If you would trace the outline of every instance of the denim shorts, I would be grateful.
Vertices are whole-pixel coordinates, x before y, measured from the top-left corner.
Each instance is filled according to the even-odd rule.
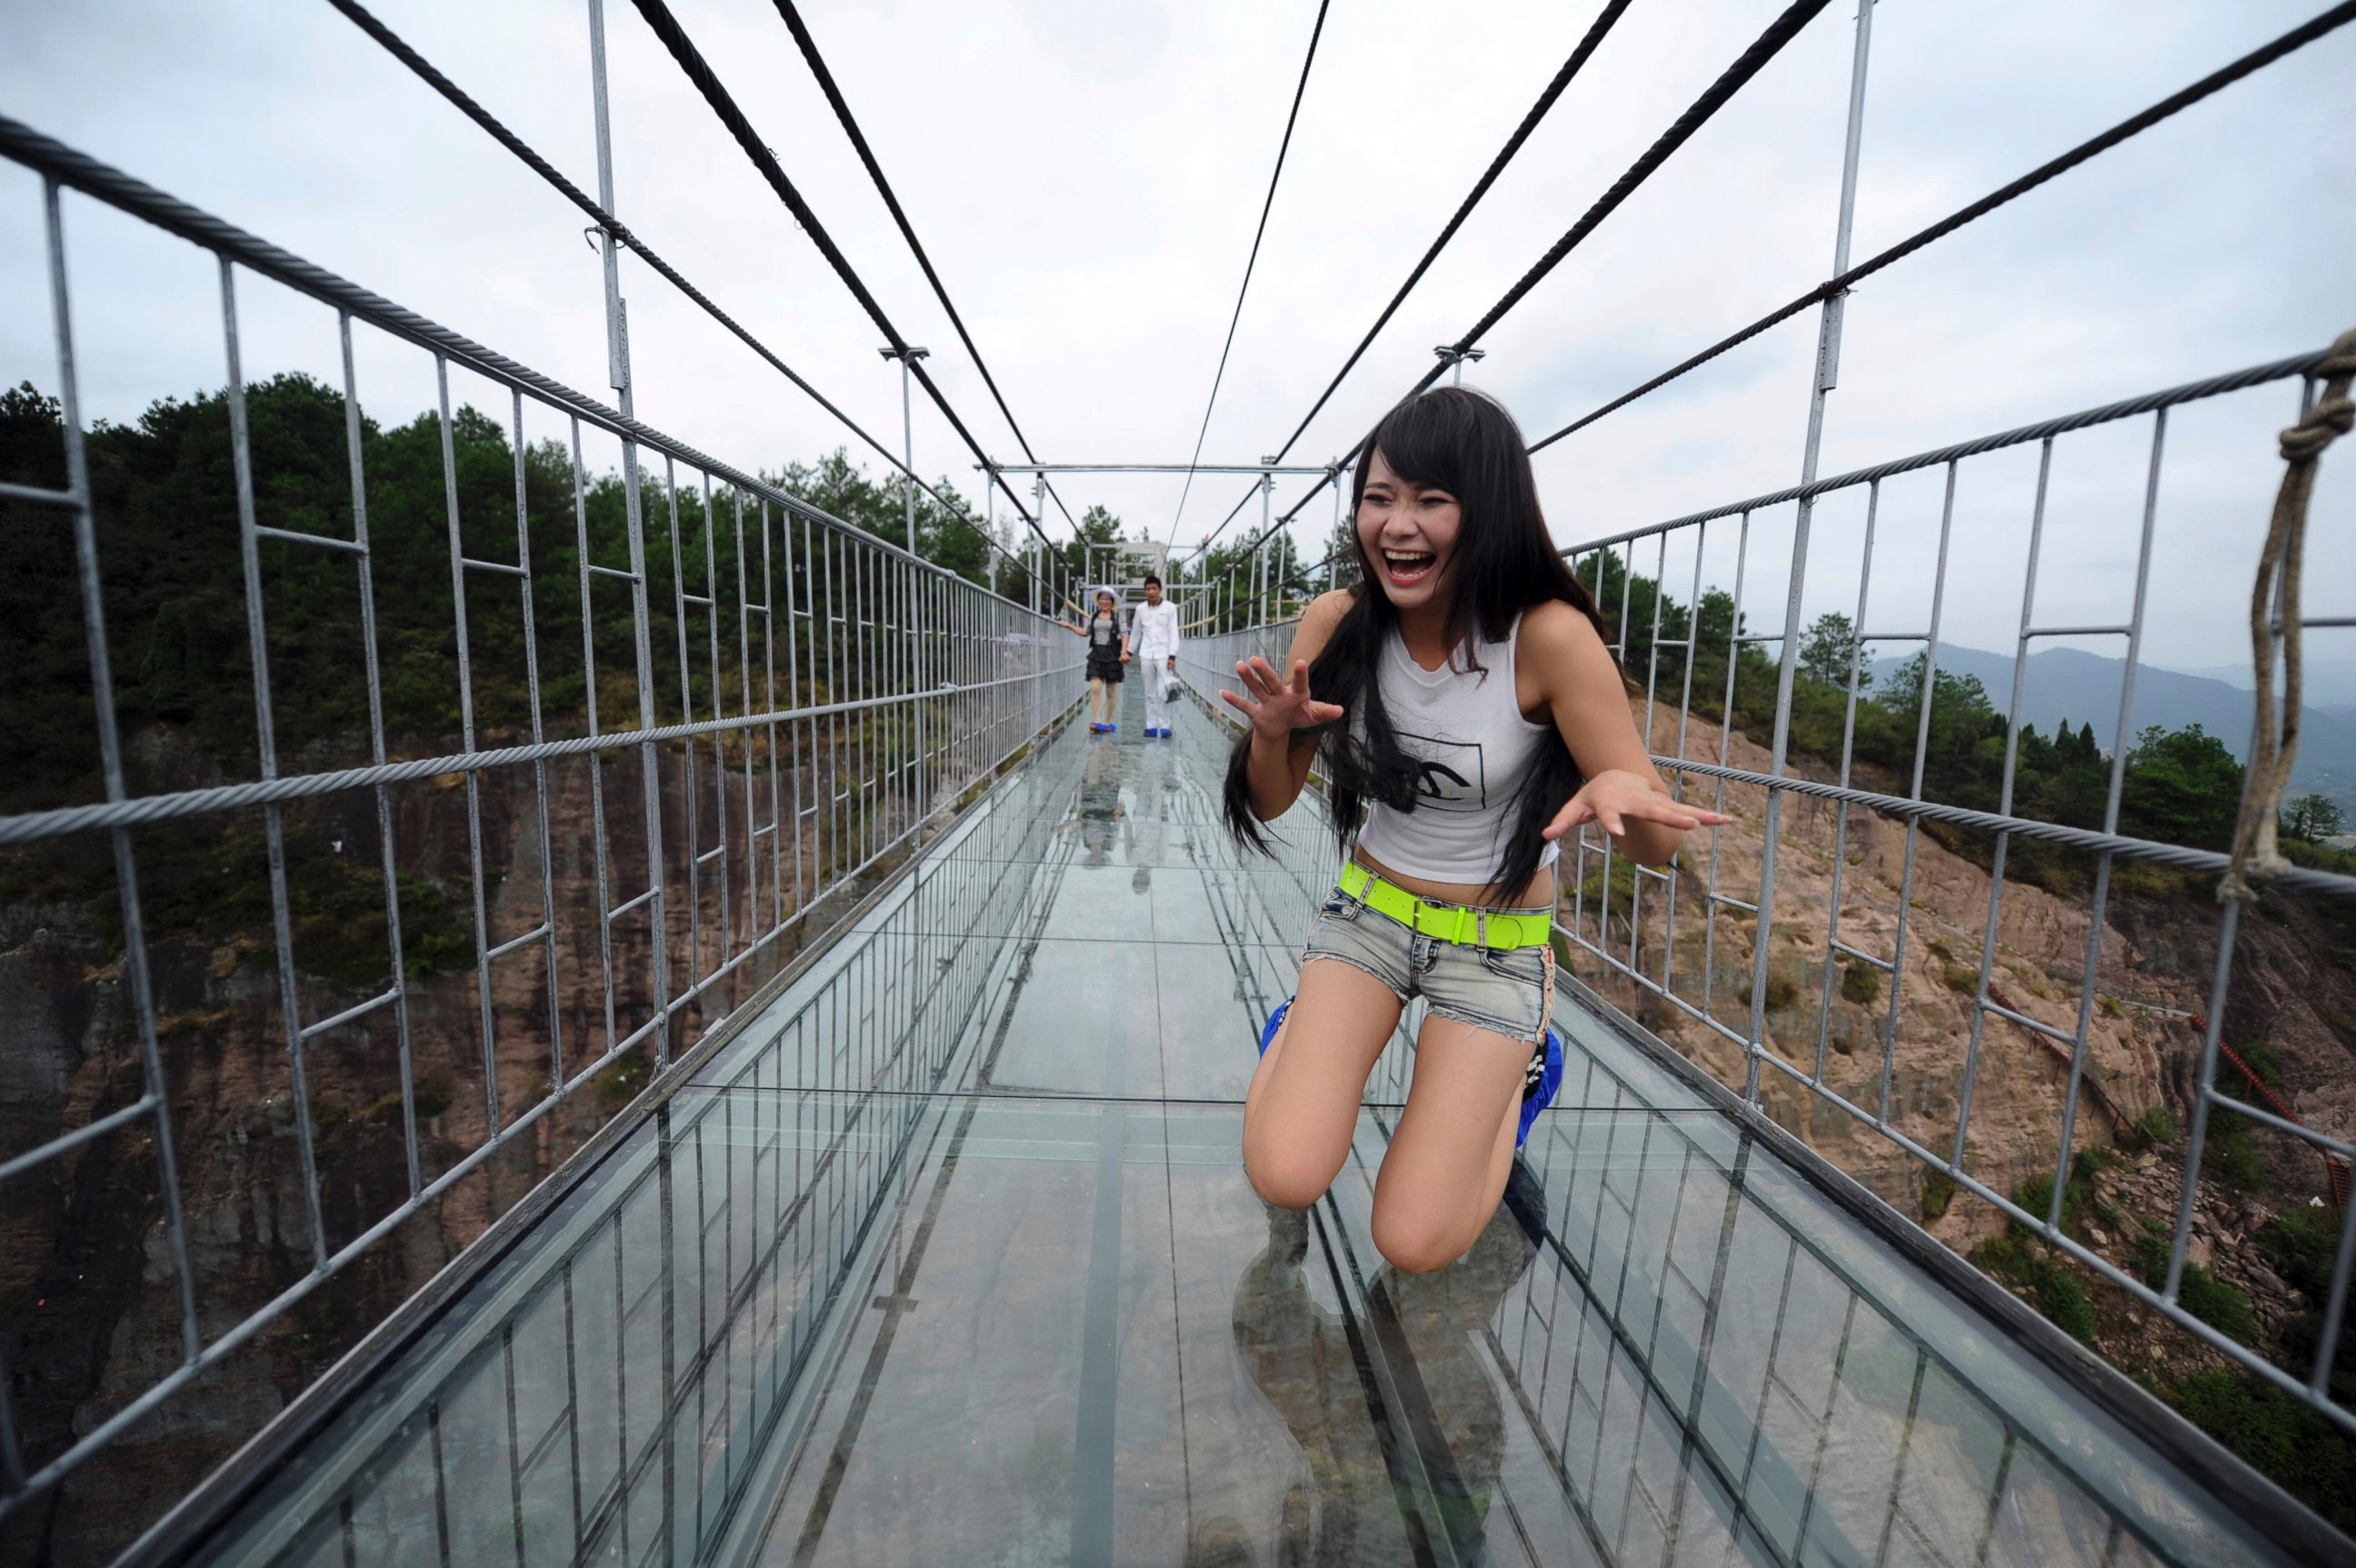
[[[1336,887],[1330,893],[1304,945],[1301,962],[1334,959],[1377,979],[1403,1002],[1422,995],[1429,1013],[1533,1046],[1542,1041],[1551,1002],[1553,963],[1550,944],[1500,950],[1449,942],[1416,931],[1404,923],[1356,901]],[[1505,913],[1549,914],[1544,907]]]

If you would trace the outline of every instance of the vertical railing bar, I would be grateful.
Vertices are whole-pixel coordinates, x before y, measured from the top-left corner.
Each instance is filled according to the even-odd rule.
[[[771,501],[765,496],[759,498],[759,531],[764,559],[761,572],[766,612],[764,616],[764,713],[777,712],[776,651],[780,575],[776,567],[771,525]],[[770,841],[772,929],[783,926],[786,918],[783,839],[788,830],[779,787],[780,759],[777,725],[773,719],[765,725],[768,763],[767,775],[772,835]],[[788,646],[793,633],[789,596],[785,613]]]
[[[701,963],[700,790],[698,785],[697,741],[691,736],[681,748],[682,804],[689,945],[689,970],[691,977],[700,972]],[[693,723],[695,714],[691,693],[692,664],[689,650],[689,619],[675,465],[666,453],[664,484],[667,510],[682,722]]]
[[[528,471],[521,392],[513,392],[513,452],[515,462],[518,560],[522,569],[519,585],[530,732],[535,746],[544,740],[543,705],[537,648],[537,625],[528,491]],[[548,998],[552,1085],[562,1085],[567,1080],[563,1064],[562,1007],[552,837],[550,822],[548,769],[545,758],[535,758],[533,766],[535,827],[541,866],[543,947]]]
[[[1745,1099],[1757,1105],[1761,1092],[1761,1055],[1765,1048],[1765,1005],[1773,921],[1773,892],[1779,849],[1783,792],[1771,782],[1764,806],[1749,1024],[1746,1029]],[[1776,703],[1769,773],[1778,779],[1785,774],[1788,761],[1791,707],[1815,497],[1803,493],[1795,507],[1779,658]],[[1859,4],[1852,59],[1835,245],[1834,274],[1846,273],[1852,232],[1869,49],[1872,5]],[[1836,381],[1846,294],[1835,294],[1823,301],[1802,465],[1801,486],[1812,485],[1816,478],[1827,395]]]
[[[647,848],[649,902],[651,995],[657,1073],[669,1067],[670,1040],[665,861],[662,848],[659,753],[657,744],[641,742],[641,794]],[[654,729],[656,699],[640,462],[637,439],[626,432],[622,437],[625,511],[632,582],[631,598],[640,728]],[[616,239],[610,230],[600,230],[600,244],[610,370],[624,420],[634,419],[635,406],[625,306],[620,290]],[[593,110],[600,204],[607,213],[616,213],[603,0],[589,0]]]
[[[726,732],[716,728],[712,731],[716,862],[719,885],[720,961],[723,965],[734,955],[731,885],[728,871],[730,846],[727,816],[729,776]],[[709,469],[700,471],[703,503],[702,529],[706,584],[705,603],[712,687],[710,710],[715,725],[725,718],[724,686],[720,659],[719,611],[715,554],[717,541]],[[690,974],[699,981],[708,972],[691,963]],[[691,710],[682,716],[692,722]]]
[[[1699,651],[1699,622],[1703,558],[1706,551],[1708,524],[1707,521],[1697,526],[1693,546],[1694,566],[1688,595],[1687,632],[1681,656],[1682,668],[1676,756],[1681,763],[1687,756],[1693,680]],[[1676,918],[1685,874],[1681,860],[1673,856],[1665,903],[1662,988],[1674,994]],[[1673,799],[1684,801],[1687,780],[1683,768],[1676,768],[1669,780]]]
[[[1645,718],[1643,739],[1644,750],[1651,755],[1656,699],[1661,618],[1665,595],[1666,532],[1655,536],[1656,563],[1652,592],[1652,610],[1645,691]],[[1629,969],[1641,974],[1640,946],[1642,924],[1642,897],[1644,881],[1640,865],[1633,865],[1631,882]],[[1634,542],[1630,542],[1630,575],[1632,578]]]
[[[2136,672],[2139,666],[2167,424],[2167,408],[2155,412],[2138,544],[2137,564],[2127,632],[2127,645],[2106,796],[2104,832],[2117,832]],[[2049,1226],[2059,1226],[2070,1164],[2099,972],[2099,963],[2114,854],[2107,849],[2098,854],[2090,913],[2087,947],[2063,1110],[2057,1169],[2048,1218]]]
[[[1943,500],[1940,566],[1933,586],[1933,602],[1918,700],[1918,717],[1908,799],[1922,800],[1935,693],[1939,622],[1944,586],[1944,560],[1957,478],[1957,463],[1948,462]],[[1908,818],[1891,957],[1892,984],[1877,1121],[1885,1125],[1890,1119],[1898,1010],[1903,988],[1905,943],[1910,925],[1912,878],[1922,834],[1920,819]],[[1987,965],[1992,955],[1992,943],[1985,940],[1959,1102],[1954,1164],[1961,1169],[1979,1045],[1984,1032]]]
[[[1845,702],[1843,735],[1838,773],[1840,787],[1850,787],[1853,770],[1855,723],[1864,665],[1865,642],[1861,634],[1866,622],[1878,513],[1879,480],[1869,484],[1861,549],[1859,579]],[[1835,801],[1835,846],[1830,867],[1824,971],[1821,979],[1816,1049],[1811,1082],[1821,1087],[1826,1066],[1834,972],[1838,963],[1838,943],[1850,805],[1845,801]]]
[[[525,1561],[521,1472],[523,1460],[516,1406],[517,1372],[514,1346],[514,1324],[512,1318],[501,1325],[498,1333],[500,1377],[506,1431],[506,1456],[510,1511],[509,1536],[515,1568],[523,1568]]]
[[[53,177],[43,180],[44,238],[59,381],[60,420],[68,487],[76,499],[71,514],[79,592],[103,785],[111,803],[127,798],[113,690],[92,492],[79,401],[79,374],[72,333],[69,272],[65,254],[59,187]],[[196,1361],[202,1346],[182,1200],[166,1074],[162,1061],[134,853],[129,829],[117,827],[109,835],[123,924],[123,950],[138,1031],[144,1092],[153,1101],[159,1195],[163,1205],[184,1366]],[[23,1485],[25,1474],[16,1437],[6,1378],[0,1376],[0,1461],[13,1487]]]
[[[233,265],[225,255],[218,258],[228,381],[226,387],[254,696],[261,777],[266,781],[278,776],[251,452],[237,322]],[[264,808],[274,936],[278,948],[279,990],[287,1035],[290,1083],[307,1229],[315,1271],[324,1268],[327,1255],[317,1183],[315,1142],[303,1044],[301,1010],[292,946],[290,896],[286,878],[282,808],[273,802]]]
[[[805,725],[798,721],[788,725],[789,757],[788,783],[791,801],[795,910],[807,909],[812,901],[805,874],[801,803],[802,757],[808,755],[814,797],[816,785],[816,720],[806,722],[809,739],[806,748],[801,738]],[[785,557],[783,576],[787,609],[786,619],[787,687],[789,703],[798,705],[804,701],[800,687],[798,613],[805,619],[811,619],[810,612],[795,610],[797,577],[808,579],[806,564],[798,566],[792,536],[798,515],[787,509],[781,519]],[[798,518],[804,532],[804,546],[798,561],[808,563],[808,521]],[[811,854],[814,859],[817,848],[814,823]],[[815,669],[815,646],[813,638],[812,664]],[[807,585],[801,596],[809,597]]]
[[[446,527],[454,600],[454,634],[459,688],[462,736],[467,751],[476,748],[477,728],[471,675],[467,599],[447,360],[437,353],[435,362]],[[474,924],[476,985],[480,1028],[487,1137],[497,1137],[501,1127],[491,983],[480,805],[480,774],[470,769],[466,776],[468,849]]]
[[[566,1397],[563,1418],[565,1423],[574,1558],[577,1562],[586,1546],[582,1477],[577,1327],[574,1298],[573,1259],[568,1258],[561,1268],[561,1283],[564,1332],[564,1387]],[[621,1325],[617,1317],[615,1329],[618,1339]]]
[[[1921,1401],[1930,1362],[1929,1352],[1917,1345],[1915,1351],[1915,1361],[1908,1407],[1900,1432],[1898,1449],[1888,1497],[1882,1509],[1879,1536],[1873,1560],[1879,1564],[1888,1562],[1891,1538],[1901,1511],[1900,1501],[1912,1449],[1912,1441],[1920,1415]]]
[[[1735,715],[1734,701],[1740,651],[1748,545],[1751,513],[1747,510],[1740,514],[1738,534],[1738,554],[1729,617],[1726,676],[1722,698],[1718,768],[1729,766]],[[1705,931],[1703,1010],[1709,1021],[1719,1024],[1715,1006],[1715,938],[1723,825],[1710,827],[1710,853],[1705,897]],[[1722,774],[1715,778],[1713,811],[1725,815],[1728,782]]]
[[[732,484],[732,533],[735,561],[739,636],[739,680],[742,714],[749,720],[753,714],[749,629],[751,613],[744,525],[744,491]],[[745,925],[748,942],[760,929],[757,825],[754,758],[755,733],[749,726],[740,736],[743,760],[745,876]],[[769,597],[765,585],[764,602]]]
[[[364,674],[369,705],[371,764],[383,766],[388,756],[374,606],[373,566],[366,499],[363,424],[357,391],[357,375],[349,312],[337,312],[345,418],[355,542],[360,547],[357,559]],[[377,813],[396,1036],[396,1057],[408,1197],[414,1200],[423,1187],[423,1176],[415,1112],[412,1026],[400,903],[394,820],[390,787],[379,783],[371,790]]]
[[[649,740],[640,744],[642,800],[648,866],[651,993],[657,1073],[668,1069],[670,1060],[669,970],[667,937],[666,865],[663,852],[659,746]],[[648,591],[641,471],[636,440],[626,438],[623,445],[626,527],[633,580],[631,590],[640,725],[648,731],[656,728],[656,678],[651,645],[652,616]]]
[[[2001,1516],[2001,1506],[2012,1465],[2019,1448],[2019,1430],[2008,1424],[1988,1494],[1988,1498],[1973,1559],[1975,1568],[1986,1563]],[[2114,1544],[2119,1536],[2115,1518],[2111,1539]],[[2110,1561],[2107,1550],[2104,1562]]]
[[[593,750],[585,756],[590,774],[601,977],[605,1032],[598,1056],[611,1054],[618,1038],[613,949],[608,832],[602,787],[602,753]],[[576,548],[581,594],[585,714],[588,736],[600,735],[593,597],[592,547],[586,514],[586,489],[582,456],[580,421],[575,415],[570,419],[572,467],[576,530]]]
[[[2205,1145],[2219,1045],[2241,910],[2240,903],[2229,900],[2222,905],[2216,960],[2210,989],[2202,1049],[2193,1097],[2185,1166],[2161,1296],[2164,1302],[2175,1304],[2182,1276]]]

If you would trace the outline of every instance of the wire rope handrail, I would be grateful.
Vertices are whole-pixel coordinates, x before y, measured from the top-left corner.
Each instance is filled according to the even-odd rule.
[[[576,1129],[551,1116],[587,1089],[636,1083],[619,1070],[642,1066],[653,1082],[691,1058],[689,1046],[734,1015],[782,965],[782,954],[838,917],[845,894],[1069,711],[1076,662],[1038,614],[756,477],[18,123],[0,116],[0,156],[40,176],[59,393],[49,402],[62,451],[63,488],[10,483],[0,500],[70,519],[72,596],[86,639],[102,800],[8,818],[4,844],[15,851],[102,833],[113,854],[111,888],[91,897],[118,908],[127,1064],[109,1059],[96,1104],[59,1109],[58,1128],[0,1161],[0,1176],[27,1181],[60,1158],[108,1138],[144,1140],[162,1207],[155,1247],[176,1305],[178,1359],[134,1371],[102,1405],[80,1405],[70,1423],[49,1401],[32,1427],[14,1380],[0,1377],[0,1522],[37,1499],[266,1335],[380,1243],[510,1149],[561,1147]],[[94,482],[79,399],[63,196],[70,189],[198,245],[217,269],[240,578],[260,779],[209,789],[134,795],[106,622],[122,571],[102,559],[100,524],[120,485],[104,472]],[[199,1304],[182,1181],[218,1176],[218,1139],[182,1150],[179,1099],[167,1070],[190,1047],[166,1040],[166,1011],[189,1004],[156,971],[150,942],[188,940],[187,915],[144,908],[139,874],[153,842],[134,835],[207,816],[267,843],[272,1002],[256,1042],[265,1083],[284,1079],[287,1255],[265,1271],[266,1291]],[[259,484],[249,388],[240,358],[239,284],[259,276],[334,314],[341,384],[311,384],[337,404],[348,484],[348,533],[265,523],[283,493]],[[354,575],[369,763],[317,771],[281,757],[269,608],[286,591],[278,555]],[[458,746],[395,761],[380,663],[380,556],[414,567],[446,549],[449,644],[422,656],[455,674]],[[385,979],[363,985],[297,965],[296,945],[325,940],[300,918],[296,833],[374,830]],[[379,1041],[383,1072],[398,1079],[380,1115],[398,1126],[399,1190],[333,1209],[307,1056],[342,1050],[365,1029]],[[362,415],[353,326],[372,327],[431,357],[438,402],[419,420],[438,437],[439,480],[375,476],[378,488],[430,497],[422,512],[395,506],[372,536],[367,500],[377,437]],[[450,962],[412,967],[423,897],[397,852],[403,784],[456,788],[471,907],[425,937],[453,943]],[[587,733],[552,739],[533,588],[577,588],[580,689],[556,716]],[[486,553],[478,521],[462,528],[459,462],[493,446],[513,466],[513,561]],[[500,678],[529,717],[518,745],[483,745],[469,621],[498,625]],[[637,751],[644,863],[615,828],[605,760]],[[608,729],[599,719],[600,658],[636,685],[638,724]],[[512,403],[505,423],[453,407],[451,370],[470,371]],[[584,429],[618,438],[619,489],[593,501]],[[659,608],[680,630],[676,702],[662,693],[650,623]],[[595,606],[608,584],[627,592],[627,633],[601,641]],[[293,816],[297,807],[365,791],[345,821]],[[470,1092],[428,1107],[424,1073],[447,1069]],[[526,441],[526,407],[562,422],[566,443]],[[509,609],[469,608],[470,589],[495,580]],[[665,851],[660,819],[677,800],[685,842]],[[432,983],[470,947],[471,983]],[[707,664],[688,637],[692,616],[709,622]],[[691,586],[682,535],[692,533],[703,580]],[[511,868],[540,884],[497,896]],[[670,542],[663,564],[647,545],[659,529]]]

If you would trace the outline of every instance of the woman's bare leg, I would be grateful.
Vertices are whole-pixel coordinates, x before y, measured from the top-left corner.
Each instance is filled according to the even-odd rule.
[[[1302,967],[1297,997],[1258,1069],[1248,1092],[1243,1135],[1244,1165],[1256,1191],[1269,1202],[1288,1208],[1305,1208],[1323,1196],[1348,1155],[1366,1079],[1398,1023],[1402,1004],[1387,986],[1359,969],[1333,960],[1312,960]]]
[[[1446,1266],[1468,1251],[1495,1210],[1512,1167],[1521,1092],[1533,1047],[1505,1036],[1441,1017],[1428,1017],[1420,1030],[1408,1098],[1378,1174],[1372,1219],[1373,1240],[1384,1257],[1404,1272],[1416,1274]]]
[[[1104,721],[1106,687],[1102,679],[1092,677],[1089,681],[1090,704],[1090,717],[1092,723],[1100,723]]]

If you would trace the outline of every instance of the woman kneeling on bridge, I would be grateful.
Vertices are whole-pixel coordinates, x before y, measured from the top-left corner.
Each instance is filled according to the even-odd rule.
[[[1293,806],[1314,763],[1323,769],[1345,865],[1304,943],[1299,993],[1269,1019],[1244,1118],[1243,1159],[1254,1189],[1273,1205],[1305,1208],[1323,1194],[1347,1157],[1366,1079],[1410,997],[1427,999],[1409,1093],[1377,1177],[1371,1230],[1378,1249],[1402,1271],[1429,1272],[1462,1255],[1497,1206],[1518,1145],[1562,1077],[1561,1046],[1547,1024],[1554,979],[1550,937],[1560,838],[1594,822],[1642,864],[1665,864],[1688,829],[1729,820],[1670,797],[1630,716],[1626,684],[1592,599],[1551,544],[1521,432],[1492,398],[1455,387],[1430,390],[1393,409],[1370,435],[1353,479],[1358,584],[1312,601],[1298,626],[1283,674],[1258,657],[1237,666],[1244,692],[1220,694],[1249,721],[1227,769],[1225,814],[1238,841],[1266,850],[1261,826]]]

